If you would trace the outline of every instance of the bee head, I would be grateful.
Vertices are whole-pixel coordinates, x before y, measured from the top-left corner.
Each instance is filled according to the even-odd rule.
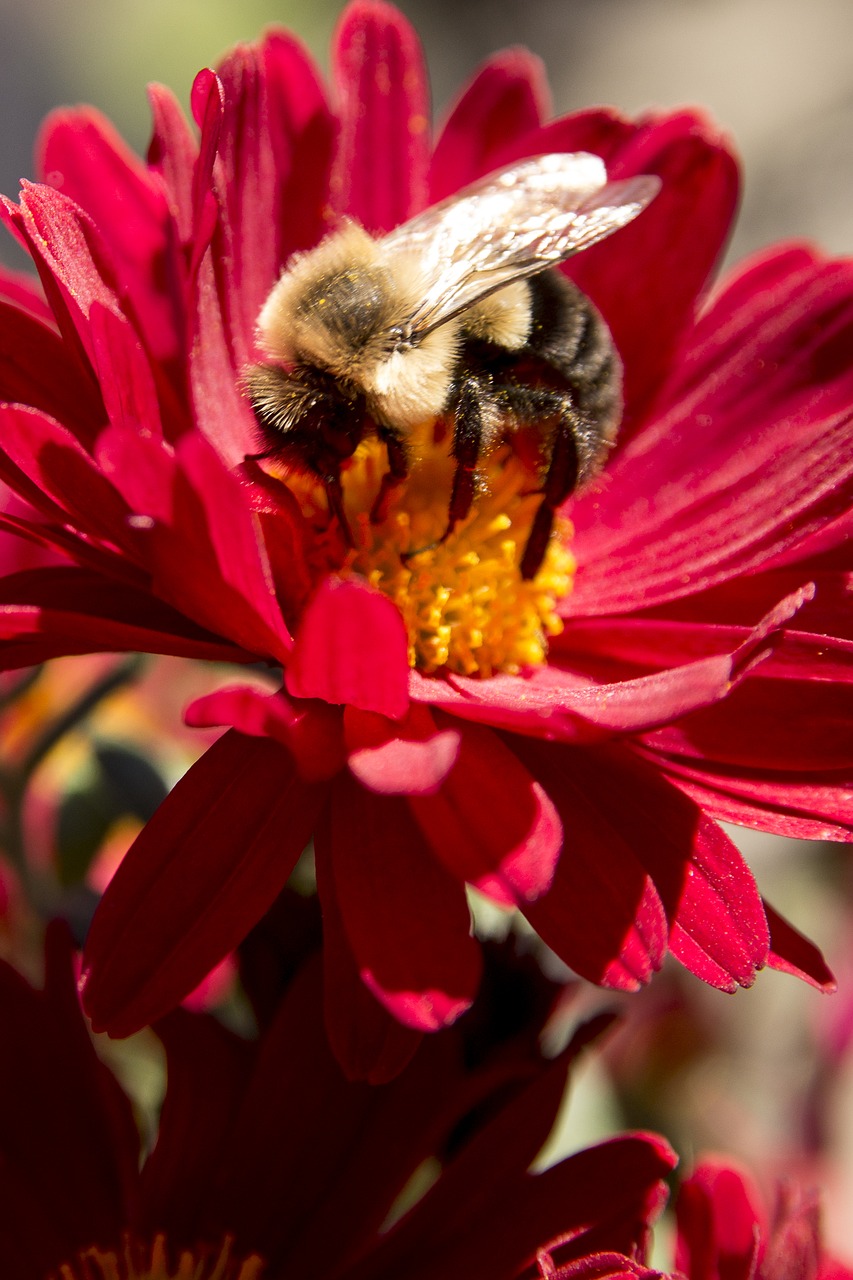
[[[376,241],[356,223],[348,222],[314,249],[292,259],[266,301],[258,321],[258,341],[270,359],[294,366],[305,365],[321,370],[364,394],[377,417],[402,431],[439,414],[447,401],[459,326],[447,325],[421,339],[412,330],[408,320],[423,293],[424,284],[416,267],[400,255],[390,263],[383,254],[381,241]]]

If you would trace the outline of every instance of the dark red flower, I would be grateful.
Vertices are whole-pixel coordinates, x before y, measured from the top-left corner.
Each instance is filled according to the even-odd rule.
[[[678,1230],[675,1265],[690,1280],[848,1280],[853,1271],[826,1255],[822,1245],[818,1194],[791,1183],[779,1186],[773,1213],[768,1214],[761,1195],[749,1175],[735,1164],[720,1157],[704,1160],[683,1184],[677,1204]]]
[[[9,965],[0,964],[5,1033],[0,1053],[0,1189],[0,1254],[9,1280],[163,1280],[191,1275],[201,1280],[268,1280],[297,1275],[308,1280],[467,1277],[473,1273],[509,1280],[532,1263],[537,1247],[559,1232],[573,1237],[569,1256],[580,1264],[603,1253],[619,1255],[623,1269],[641,1274],[645,1236],[665,1197],[662,1181],[674,1161],[667,1144],[649,1135],[627,1135],[580,1153],[536,1176],[526,1172],[555,1119],[572,1050],[548,1064],[527,1049],[528,1025],[501,1043],[481,1038],[478,1065],[465,1064],[472,1043],[461,1027],[423,1043],[411,1064],[387,1087],[347,1083],[330,1053],[322,1024],[318,955],[302,964],[258,1043],[242,1041],[206,1015],[177,1011],[157,1029],[166,1052],[168,1083],[154,1146],[139,1165],[140,1142],[129,1099],[95,1053],[77,1002],[71,958],[62,934],[49,937],[45,991],[34,991]]]
[[[463,883],[522,910],[542,937],[583,977],[629,990],[647,981],[669,949],[703,980],[730,991],[770,963],[828,987],[832,980],[816,950],[763,904],[751,874],[717,818],[795,835],[851,840],[849,533],[853,484],[853,267],[800,246],[773,250],[744,266],[706,302],[701,294],[727,232],[737,195],[737,169],[723,139],[694,111],[626,120],[600,109],[549,122],[540,65],[520,51],[492,58],[462,95],[431,148],[426,80],[415,34],[387,4],[358,0],[345,11],[334,44],[335,110],[302,48],[282,32],[235,51],[193,87],[196,139],[167,90],[153,88],[154,137],[144,166],[92,110],[55,113],[40,140],[42,184],[28,184],[5,218],[34,258],[48,300],[17,282],[0,308],[4,345],[1,476],[41,514],[3,523],[64,552],[75,564],[15,574],[0,586],[2,659],[8,667],[84,650],[138,648],[203,658],[282,664],[285,688],[269,699],[239,686],[191,708],[192,723],[232,726],[177,787],[129,854],[95,918],[87,952],[86,1002],[97,1026],[123,1035],[168,1010],[242,937],[275,898],[312,835],[326,921],[329,1023],[341,1058],[361,1057],[354,1038],[410,1042],[384,1010],[415,1031],[443,1026],[471,1004],[481,973]],[[609,471],[571,505],[577,575],[559,538],[535,583],[520,583],[496,493],[481,501],[471,526],[434,552],[451,557],[449,586],[406,566],[387,530],[363,518],[354,559],[317,496],[245,460],[258,449],[255,423],[241,388],[258,313],[283,263],[346,214],[381,232],[496,166],[553,149],[600,154],[611,178],[659,173],[662,193],[633,224],[571,262],[569,272],[605,314],[625,365],[626,413]],[[348,502],[376,462],[371,454],[347,475]],[[445,519],[447,499],[431,497],[434,519]]]

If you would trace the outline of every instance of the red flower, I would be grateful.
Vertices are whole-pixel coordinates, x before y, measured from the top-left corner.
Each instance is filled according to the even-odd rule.
[[[491,59],[462,96],[430,150],[426,83],[416,38],[388,5],[360,0],[347,9],[336,36],[334,113],[303,50],[283,33],[237,50],[194,84],[197,143],[167,91],[152,89],[155,124],[148,166],[140,164],[93,111],[63,111],[51,117],[40,142],[44,184],[28,184],[6,219],[35,259],[49,304],[19,286],[0,312],[8,358],[0,371],[4,407],[0,475],[42,514],[4,524],[62,550],[75,565],[16,574],[0,587],[3,660],[9,667],[80,650],[132,648],[285,667],[285,688],[270,699],[240,687],[194,706],[192,722],[233,726],[180,783],[126,858],[97,913],[87,951],[86,1002],[97,1026],[123,1035],[168,1010],[242,937],[275,898],[312,835],[327,929],[328,1013],[338,1053],[351,1060],[367,1024],[391,1067],[410,1052],[410,1032],[392,1026],[381,1006],[416,1031],[449,1023],[472,1002],[481,969],[462,884],[518,907],[566,962],[590,980],[630,990],[647,981],[668,949],[705,981],[731,991],[769,962],[826,987],[832,980],[816,950],[762,903],[751,875],[717,818],[796,835],[851,839],[849,532],[853,483],[853,268],[798,246],[765,253],[696,306],[727,231],[738,191],[734,159],[701,116],[688,111],[627,121],[600,109],[546,123],[547,98],[538,63],[518,51]],[[537,582],[520,584],[516,558],[507,567],[498,496],[484,499],[474,518],[500,531],[468,554],[467,530],[435,552],[453,558],[450,611],[441,581],[421,579],[365,515],[354,554],[315,495],[244,460],[258,450],[256,425],[241,389],[259,311],[283,263],[346,213],[378,233],[496,166],[553,149],[602,155],[611,178],[657,172],[662,193],[631,226],[572,261],[570,273],[606,316],[625,365],[626,416],[608,474],[570,505],[578,570],[572,593],[570,553],[555,539]],[[439,529],[448,499],[430,498]],[[353,466],[347,501],[364,478]]]
[[[675,1266],[690,1280],[849,1280],[853,1272],[824,1253],[821,1239],[818,1195],[791,1184],[780,1186],[773,1214],[769,1216],[759,1193],[748,1174],[722,1158],[703,1161],[683,1184],[677,1205],[678,1229]]]
[[[46,988],[38,993],[7,965],[0,964],[5,1029],[0,1059],[3,1104],[0,1110],[0,1250],[6,1275],[17,1280],[113,1280],[117,1277],[192,1275],[202,1280],[268,1280],[295,1275],[323,1280],[485,1275],[508,1280],[530,1264],[539,1245],[557,1232],[572,1234],[571,1258],[581,1263],[603,1252],[621,1254],[622,1269],[641,1268],[645,1236],[665,1197],[662,1181],[674,1162],[666,1143],[647,1135],[627,1135],[584,1151],[535,1176],[526,1172],[556,1116],[572,1051],[547,1064],[525,1049],[526,1027],[502,1046],[481,1036],[479,1065],[464,1065],[471,1044],[461,1028],[423,1043],[411,1064],[387,1087],[346,1083],[328,1048],[320,1013],[318,956],[302,965],[258,1044],[242,1041],[206,1015],[177,1011],[158,1029],[167,1057],[168,1085],[154,1148],[139,1167],[140,1141],[128,1099],[96,1056],[77,1003],[70,954],[60,934],[49,940]],[[419,1170],[433,1175],[418,1193],[412,1180]],[[392,1229],[385,1225],[393,1208],[399,1219]],[[408,1204],[398,1202],[408,1185]]]

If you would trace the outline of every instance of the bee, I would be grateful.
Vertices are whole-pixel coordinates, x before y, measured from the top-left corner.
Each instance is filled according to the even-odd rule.
[[[541,499],[519,564],[522,578],[534,578],[544,558],[556,511],[577,487],[597,472],[614,438],[622,411],[621,363],[606,324],[590,300],[555,267],[635,219],[659,190],[660,179],[647,175],[609,183],[602,159],[586,153],[554,153],[528,159],[491,174],[377,239],[353,221],[346,221],[314,248],[292,257],[261,310],[256,333],[265,360],[247,370],[243,383],[265,445],[255,459],[273,458],[318,478],[349,545],[354,543],[343,505],[341,468],[367,434],[375,434],[387,448],[388,467],[370,515],[382,520],[392,493],[409,475],[417,432],[443,419],[450,430],[454,468],[443,542],[470,511],[482,479],[482,463],[499,444],[534,438],[524,460]]]

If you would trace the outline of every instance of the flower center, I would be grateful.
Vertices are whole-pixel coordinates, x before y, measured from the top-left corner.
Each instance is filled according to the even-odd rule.
[[[80,1253],[76,1261],[62,1266],[50,1280],[262,1280],[262,1261],[255,1255],[241,1262],[231,1256],[232,1239],[226,1237],[219,1251],[203,1246],[192,1251],[182,1251],[171,1258],[164,1235],[158,1235],[149,1246],[127,1236],[120,1253],[93,1247]]]
[[[568,521],[558,517],[544,560],[532,581],[523,579],[519,567],[541,499],[530,471],[507,445],[492,452],[482,467],[482,479],[469,514],[445,537],[455,464],[447,440],[420,442],[411,450],[415,460],[406,481],[391,490],[381,519],[375,519],[374,505],[388,467],[385,446],[372,437],[364,440],[342,473],[343,501],[355,548],[344,548],[337,522],[330,515],[323,487],[307,476],[288,477],[288,484],[317,532],[323,565],[363,576],[398,605],[408,631],[410,665],[428,674],[443,670],[485,676],[543,664],[549,639],[563,628],[555,606],[571,589],[576,564],[567,544],[572,530]]]

